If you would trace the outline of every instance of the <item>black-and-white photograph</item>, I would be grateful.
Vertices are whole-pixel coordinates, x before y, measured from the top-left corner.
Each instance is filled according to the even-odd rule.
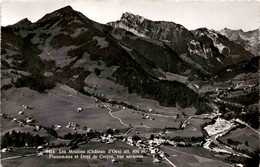
[[[259,167],[259,139],[260,135],[259,122],[259,108],[260,6],[259,1],[232,1],[152,0],[4,0],[1,4],[1,110],[0,118],[1,136],[0,142],[1,148],[0,167]]]

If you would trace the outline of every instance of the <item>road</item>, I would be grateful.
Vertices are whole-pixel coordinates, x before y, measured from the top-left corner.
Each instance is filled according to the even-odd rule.
[[[133,128],[131,128],[124,134],[126,135],[131,132]]]
[[[172,116],[160,114],[148,114],[151,115],[163,117],[167,117],[170,118],[168,117],[175,118],[176,118],[176,116]]]
[[[233,103],[228,101],[222,100],[218,98],[216,98],[217,101],[223,104],[227,104],[237,107],[244,108],[245,106],[237,103]]]
[[[72,140],[65,139],[57,138],[58,141],[69,142]]]
[[[118,119],[122,125],[129,127],[131,128],[124,134],[126,135],[131,132],[133,128],[130,126],[124,123],[121,118],[118,117],[113,115],[112,113],[112,109],[109,107],[106,108],[109,110],[109,114],[114,118]],[[151,128],[150,127],[146,125],[141,125],[147,128]]]
[[[16,156],[3,158],[2,157],[1,161],[7,160],[20,158],[24,157],[27,157],[32,156],[37,154],[35,153],[33,154],[29,154],[20,156]]]
[[[243,121],[239,119],[236,119],[235,121],[246,126],[255,132],[259,135],[260,135],[260,132],[256,130],[249,125]]]
[[[109,114],[113,117],[119,120],[121,124],[125,126],[130,127],[130,126],[124,123],[120,118],[115,116],[111,113],[112,109],[108,107],[106,108],[109,110]]]
[[[209,115],[203,114],[205,115],[201,114],[203,115],[194,115],[190,116],[185,120],[181,126],[183,128],[185,128],[187,125],[188,121],[194,118],[205,119],[213,119],[214,116],[213,115]]]
[[[172,163],[167,157],[164,157],[164,158],[168,163],[174,167],[178,167]]]

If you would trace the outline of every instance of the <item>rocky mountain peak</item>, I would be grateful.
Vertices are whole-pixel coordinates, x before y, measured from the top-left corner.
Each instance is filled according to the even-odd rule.
[[[120,20],[123,21],[137,22],[142,23],[145,19],[143,16],[135,15],[131,13],[127,12],[126,12],[124,13],[123,13]]]
[[[234,30],[226,28],[223,29],[218,32],[223,33],[237,33],[240,34],[245,32],[241,29]]]
[[[51,13],[47,14],[35,23],[40,23],[44,22],[48,20],[50,20],[54,18],[59,18],[72,17],[79,16],[79,13],[77,11],[73,10],[74,9],[70,6],[66,6],[62,8]]]
[[[67,6],[66,6],[62,8],[57,10],[57,12],[69,12],[74,11],[72,7],[69,5]]]
[[[259,45],[260,45],[258,41],[259,41],[259,29],[257,29],[249,31],[246,32],[241,29],[235,30],[230,29],[226,28],[223,29],[218,32],[222,35],[225,36],[230,40],[240,45],[255,55],[259,55],[259,50],[258,52]]]

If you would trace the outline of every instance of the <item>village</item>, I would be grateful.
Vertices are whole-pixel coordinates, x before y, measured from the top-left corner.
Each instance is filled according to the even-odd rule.
[[[192,148],[202,147],[218,155],[224,155],[248,157],[248,156],[233,150],[218,142],[218,138],[227,134],[239,125],[241,124],[246,126],[251,129],[255,130],[240,119],[236,119],[228,121],[223,121],[219,118],[223,116],[219,111],[218,104],[228,104],[223,98],[236,91],[249,91],[258,85],[251,85],[241,88],[243,85],[237,85],[233,88],[226,88],[222,89],[217,87],[216,90],[217,95],[211,97],[215,103],[212,103],[214,109],[212,113],[208,114],[192,115],[187,116],[185,113],[177,114],[162,113],[153,108],[144,109],[139,105],[135,105],[109,98],[104,94],[99,95],[92,93],[90,97],[94,99],[94,106],[99,110],[108,113],[110,117],[114,119],[115,124],[120,124],[126,129],[114,128],[110,128],[108,125],[106,130],[98,131],[94,128],[83,126],[75,121],[71,120],[64,125],[57,123],[51,126],[46,126],[39,124],[37,119],[31,116],[27,116],[27,112],[34,112],[34,107],[24,104],[20,106],[21,109],[17,111],[17,116],[12,117],[4,113],[0,115],[3,119],[8,120],[13,124],[26,128],[33,128],[33,133],[46,133],[56,138],[55,141],[50,141],[44,140],[44,143],[37,146],[31,146],[27,143],[24,143],[24,149],[33,148],[36,150],[35,155],[39,157],[47,157],[53,153],[49,150],[62,148],[68,150],[74,150],[81,146],[87,145],[90,143],[98,143],[108,145],[112,145],[118,142],[124,143],[136,149],[137,148],[142,150],[142,156],[152,157],[152,162],[156,164],[165,163],[165,162],[171,164],[172,160],[170,160],[171,156],[165,151],[165,147],[169,146],[175,148],[183,147]],[[169,117],[176,121],[178,119],[182,120],[179,127],[167,127],[155,133],[150,133],[150,137],[144,137],[142,133],[134,130],[136,128],[142,128],[151,129],[147,124],[142,122],[138,125],[134,124],[125,123],[124,119],[116,115],[114,110],[122,111],[127,111],[130,109],[136,112],[140,120],[147,121],[156,122],[159,117]],[[197,119],[204,120],[207,124],[201,124],[200,129],[203,133],[203,137],[185,137],[177,136],[191,126],[194,126],[192,122]],[[78,105],[71,112],[79,115],[85,112],[88,112],[88,108]],[[111,156],[109,159],[113,165],[121,161],[116,156]],[[74,94],[70,94],[66,95],[68,99],[76,98],[81,95],[77,92]],[[12,152],[12,147],[3,147],[1,151],[3,153]],[[69,133],[61,135],[59,131],[68,130]],[[138,158],[138,156],[131,156],[138,161],[142,162],[142,158]],[[221,131],[218,124],[220,121]],[[241,106],[235,103],[229,103],[236,105]],[[96,84],[93,88],[97,89]],[[199,128],[193,128],[193,131],[197,129]],[[84,159],[88,159],[87,155]]]
[[[5,119],[9,119],[14,124],[18,124],[23,127],[33,127],[36,132],[40,131],[42,129],[47,130],[51,135],[55,135],[59,141],[57,145],[46,141],[44,145],[40,145],[37,147],[37,156],[47,156],[52,153],[50,150],[52,148],[58,149],[60,147],[69,147],[70,149],[74,149],[81,145],[89,143],[99,143],[112,144],[118,141],[123,142],[133,147],[142,150],[143,155],[153,157],[153,163],[160,163],[164,160],[169,161],[165,159],[170,156],[159,147],[162,145],[169,145],[175,147],[201,147],[204,143],[202,139],[196,142],[190,140],[178,138],[178,140],[170,139],[167,136],[167,130],[161,132],[156,135],[151,134],[150,138],[142,138],[138,136],[139,132],[134,135],[127,134],[132,130],[133,126],[124,124],[129,128],[126,133],[120,133],[120,129],[112,129],[108,127],[105,132],[101,132],[93,131],[91,128],[83,127],[73,122],[69,122],[65,127],[57,124],[50,128],[45,127],[41,125],[37,125],[37,121],[30,117],[27,117],[24,119],[11,118],[4,114],[0,115]],[[62,136],[60,136],[56,133],[62,128],[66,128],[74,130],[75,132],[79,130],[85,133],[77,134],[78,133]],[[103,103],[96,99],[96,106],[100,108],[107,108],[112,117],[119,119],[120,123],[123,124],[122,120],[114,116],[111,112],[111,108],[110,107],[114,104]],[[210,118],[212,119],[218,115],[213,116],[211,115],[204,114],[200,116],[189,117],[182,125],[181,128],[183,129],[189,125],[189,120],[193,118]],[[146,113],[142,114],[143,119],[148,119],[152,121],[154,120],[152,114],[153,110],[149,109]],[[25,110],[30,110],[33,108],[26,105],[22,105],[22,110],[18,112],[18,115],[24,114]],[[12,148],[3,148],[0,152],[8,152],[12,151]],[[84,109],[80,107],[75,109],[76,114],[84,111]],[[111,161],[113,163],[118,163],[119,160],[112,156]],[[25,143],[25,148],[29,148],[27,143]],[[72,138],[75,134],[78,138]],[[122,106],[118,105],[115,107],[119,108]],[[126,106],[121,109],[125,110]],[[138,161],[142,161],[139,157]]]
[[[83,135],[85,140],[76,144],[80,145],[85,144],[89,142],[97,143],[101,143],[112,144],[116,141],[120,141],[125,143],[131,146],[136,147],[142,150],[145,155],[153,157],[153,163],[159,163],[165,158],[167,158],[167,154],[166,154],[160,149],[160,145],[165,144],[175,146],[189,146],[201,145],[201,143],[188,143],[183,141],[177,142],[165,139],[166,132],[162,132],[155,136],[152,134],[150,139],[141,139],[137,134],[133,136],[127,135],[132,129],[129,125],[129,130],[124,134],[120,134],[118,129],[110,129],[108,126],[106,133],[103,134],[99,132],[95,135],[91,134],[89,137],[87,133],[94,133],[91,128],[81,127],[77,124],[73,122],[68,122],[65,128],[76,130],[80,130],[85,131],[86,135]],[[47,129],[41,125],[36,125],[37,121],[30,117],[26,117],[25,119],[10,118],[5,114],[1,114],[1,117],[5,119],[9,119],[13,124],[17,124],[22,127],[33,127],[36,132],[40,131],[42,129]],[[37,147],[38,152],[36,156],[41,156],[46,155],[52,153],[49,148],[59,148],[59,146],[63,146],[68,147],[72,145],[69,139],[56,138],[61,141],[58,145],[45,141],[46,143]],[[22,109],[18,113],[18,115],[22,115],[26,110],[30,110],[33,108],[26,105],[22,105]],[[96,106],[102,108],[106,108],[110,110],[109,104],[97,104]],[[53,131],[58,131],[63,126],[59,125],[55,125],[52,127]],[[12,147],[8,148],[2,148],[1,152],[5,153],[6,152],[12,152]],[[149,114],[143,114],[143,119],[155,120],[151,116],[150,118]],[[83,108],[75,108],[76,113],[82,112]],[[117,160],[114,157],[111,161],[116,164]],[[24,148],[29,148],[26,142]],[[61,144],[63,140],[66,141],[66,144]],[[152,109],[148,110],[151,114]],[[122,107],[123,111],[126,107]],[[96,101],[98,103],[100,102],[97,99]],[[122,106],[116,106],[119,108]]]

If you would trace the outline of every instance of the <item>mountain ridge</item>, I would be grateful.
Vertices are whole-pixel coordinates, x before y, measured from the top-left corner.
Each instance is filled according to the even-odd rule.
[[[201,70],[205,70],[209,73],[214,73],[226,66],[232,65],[241,61],[252,59],[253,55],[251,53],[246,51],[241,47],[236,44],[229,41],[229,39],[225,38],[219,34],[215,31],[211,31],[205,28],[201,28],[196,30],[190,31],[183,26],[173,22],[155,21],[150,20],[138,15],[135,15],[127,12],[123,14],[120,20],[113,22],[107,23],[115,28],[121,28],[131,32],[138,36],[158,40],[163,42],[170,46],[173,50],[177,52],[182,59],[191,65],[195,63],[196,64],[202,67]],[[199,34],[195,33],[193,32],[204,30]],[[205,32],[206,36],[202,37],[200,34],[202,34]],[[226,46],[223,45],[223,42],[228,45]],[[237,57],[236,60],[231,57]],[[234,45],[235,49],[232,49]],[[224,48],[224,52],[222,52]]]
[[[31,88],[31,79],[36,78],[41,78],[44,73],[53,73],[52,82],[57,82],[69,85],[79,91],[85,92],[85,85],[84,80],[91,72],[98,71],[103,71],[115,66],[117,70],[113,71],[106,79],[110,78],[114,82],[118,83],[128,88],[129,93],[136,93],[141,96],[158,101],[160,105],[169,106],[174,106],[178,105],[184,108],[192,106],[198,109],[198,113],[211,111],[206,99],[200,96],[186,85],[177,81],[169,81],[161,80],[147,72],[142,66],[142,62],[135,59],[131,55],[119,42],[111,33],[112,27],[94,22],[81,14],[70,7],[66,7],[47,14],[37,21],[31,24],[27,27],[2,27],[3,37],[3,60],[12,68],[19,70],[29,69],[26,71],[38,77],[25,78],[15,85],[20,85],[28,84]],[[19,49],[18,55],[14,57],[7,48],[11,45]],[[10,41],[10,35],[6,32],[11,31],[13,38],[21,39],[21,44],[17,45],[15,41]],[[82,61],[88,64],[95,62],[94,65],[75,65]],[[173,98],[175,94],[179,94],[181,98]],[[147,45],[152,44],[148,40]],[[27,52],[34,49],[34,52]],[[171,90],[170,93],[165,90]],[[86,59],[86,54],[89,57]],[[165,96],[166,92],[169,95]],[[161,48],[164,50],[168,48]]]
[[[253,53],[256,56],[260,56],[259,53],[260,43],[259,29],[256,29],[248,31],[244,31],[240,29],[238,30],[234,30],[226,28],[225,28],[221,30],[220,29],[219,33],[225,36],[230,40],[240,45],[245,48],[249,51]]]

